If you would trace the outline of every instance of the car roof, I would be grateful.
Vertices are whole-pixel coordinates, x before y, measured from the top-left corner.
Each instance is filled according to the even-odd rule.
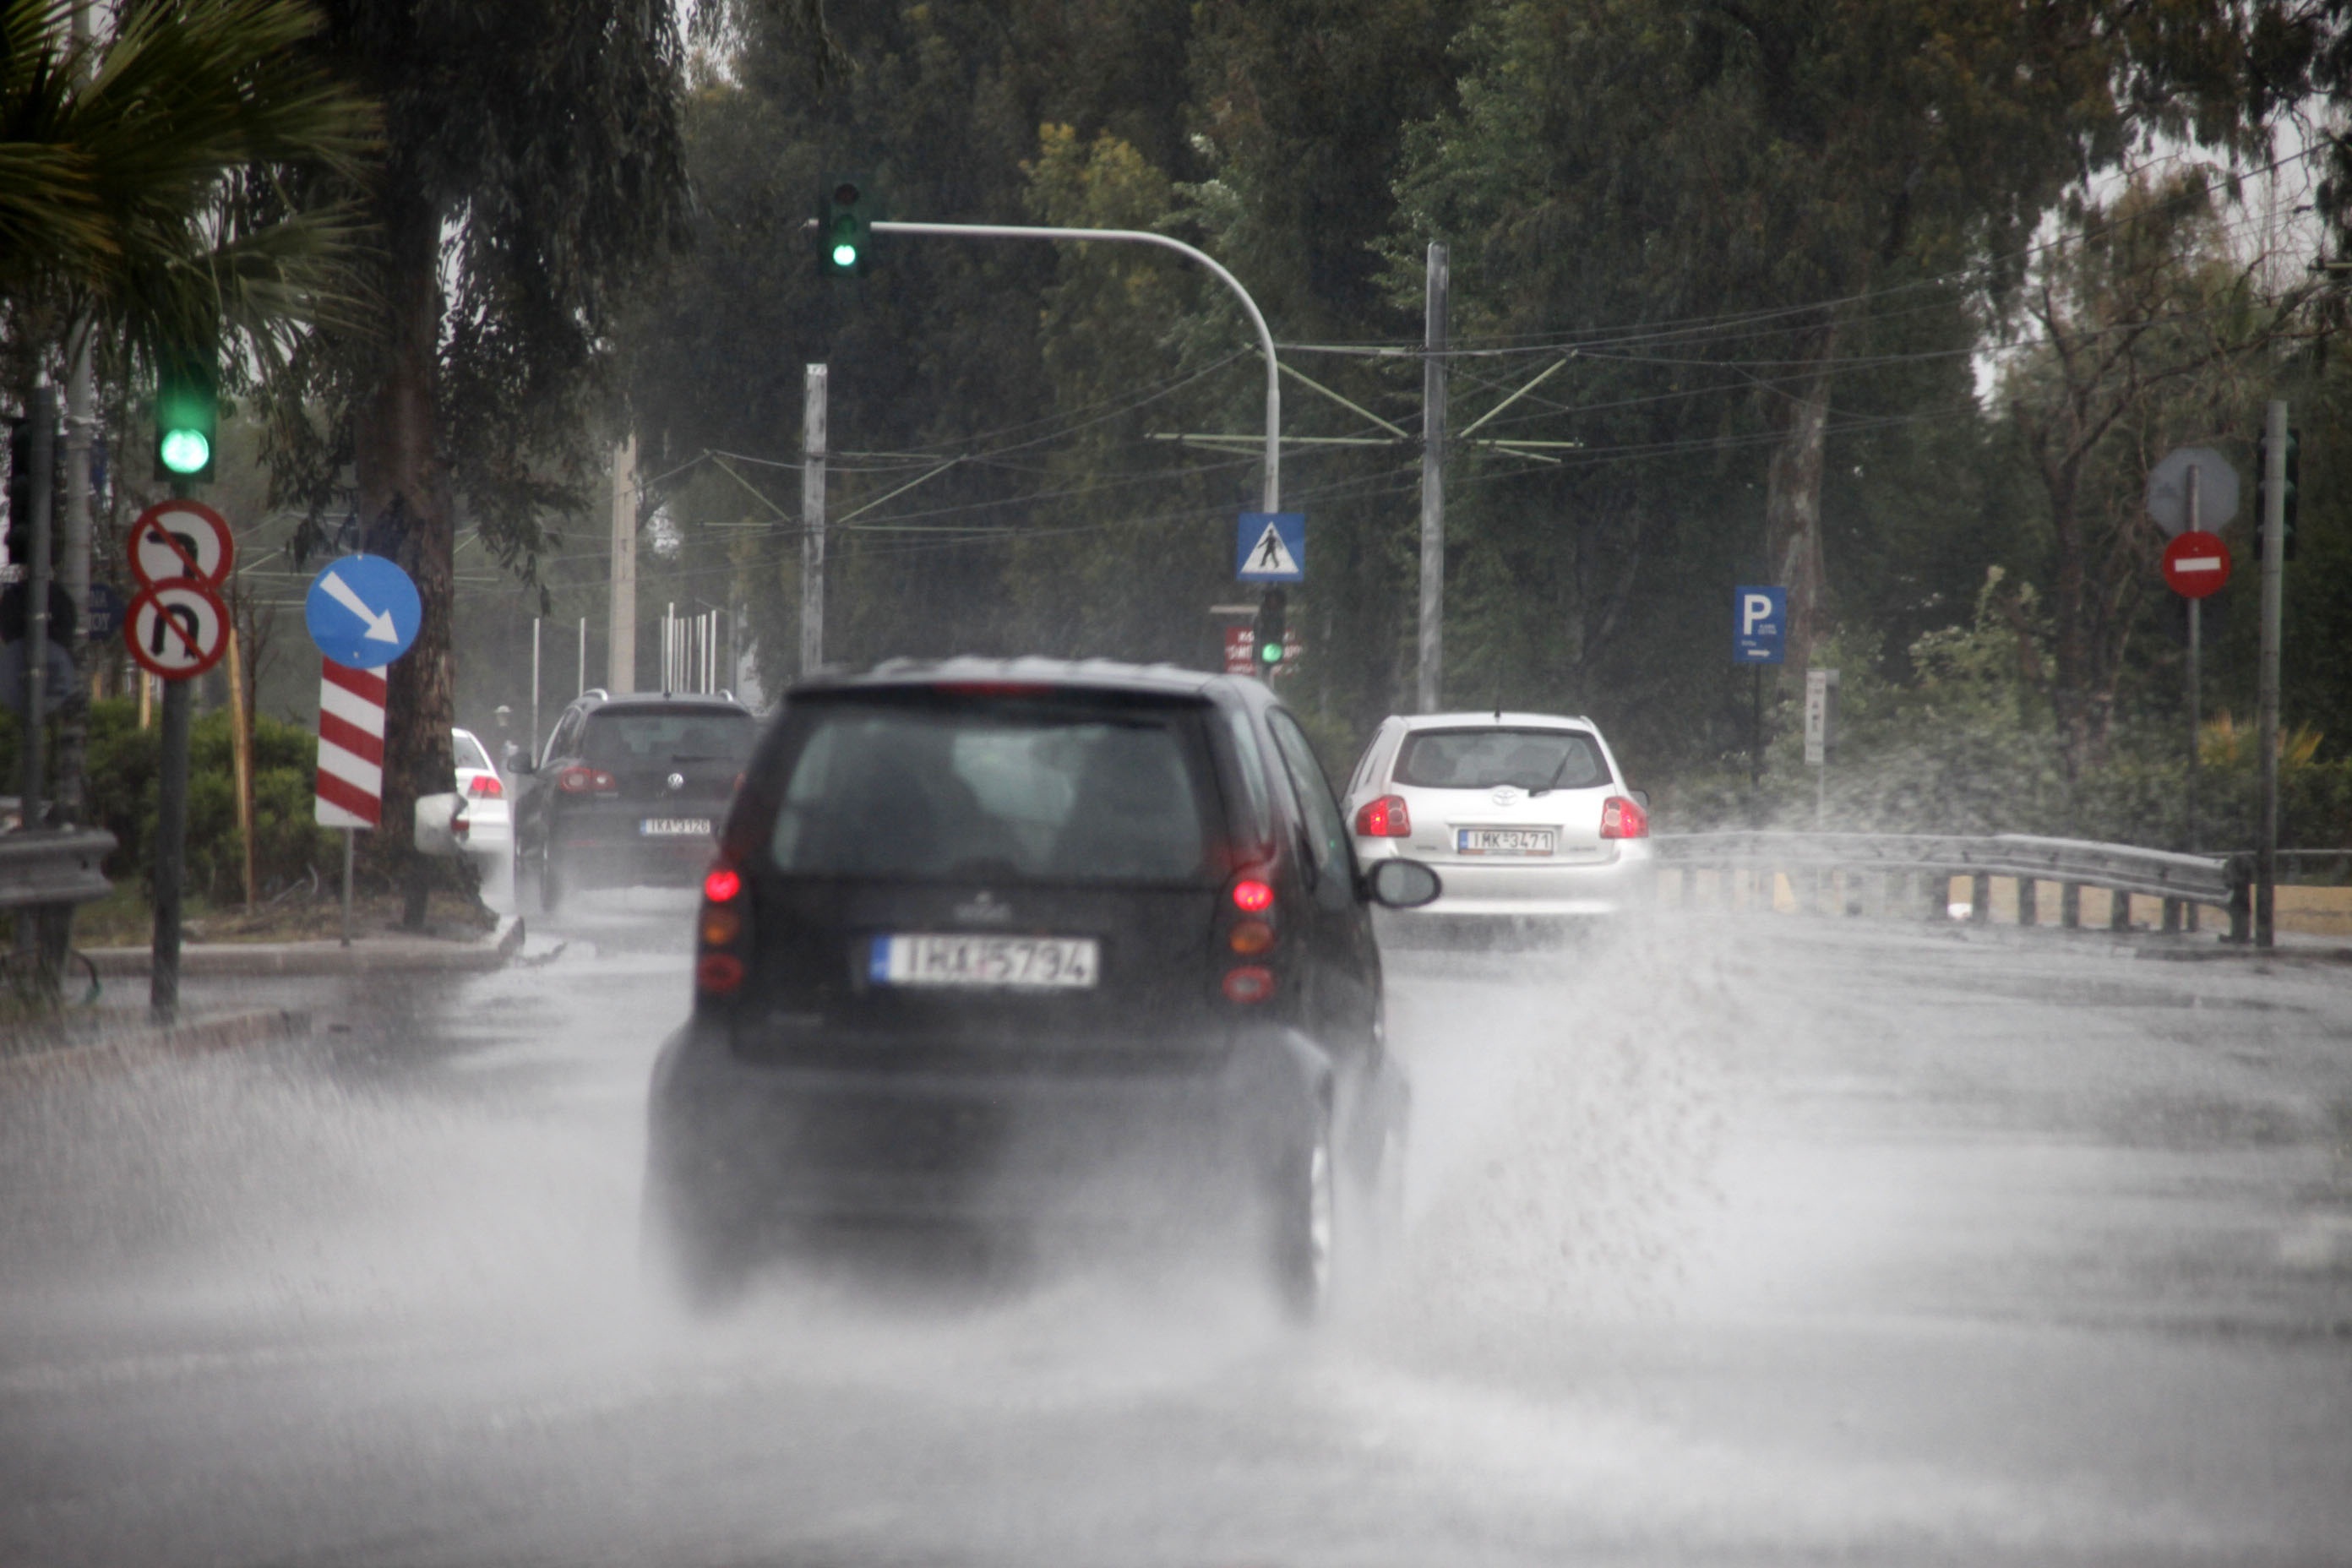
[[[573,705],[596,713],[610,711],[656,711],[683,708],[710,709],[750,715],[750,710],[730,695],[694,693],[642,693],[604,694],[593,691],[574,700]]]
[[[795,684],[791,692],[919,686],[968,682],[1046,685],[1084,689],[1167,696],[1217,697],[1248,701],[1253,687],[1264,699],[1270,696],[1254,680],[1164,664],[1141,665],[1102,659],[1065,660],[1033,657],[990,658],[961,656],[938,660],[892,659],[861,671],[821,674]]]
[[[1592,730],[1596,728],[1589,718],[1529,712],[1484,710],[1476,711],[1393,716],[1406,731],[1434,729],[1520,729],[1538,728]]]

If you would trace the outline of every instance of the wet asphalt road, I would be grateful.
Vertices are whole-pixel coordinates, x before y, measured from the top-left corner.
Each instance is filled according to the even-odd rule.
[[[686,995],[685,900],[646,892],[595,900],[530,946],[551,961],[474,979],[208,984],[195,1001],[287,999],[318,1015],[310,1042],[0,1096],[0,1564],[560,1564],[2352,1563],[2352,969],[2125,961],[2104,942],[1816,920],[1680,923],[1607,951],[1394,960],[1391,1030],[1417,1074],[1412,1245],[1381,1299],[1311,1339],[1282,1329],[1244,1284],[1057,1256],[1014,1278],[897,1267],[786,1272],[723,1324],[683,1322],[639,1288],[634,1254],[645,1077]]]

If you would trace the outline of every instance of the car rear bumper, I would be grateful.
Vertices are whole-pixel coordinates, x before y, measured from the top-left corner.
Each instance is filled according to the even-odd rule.
[[[803,1222],[1082,1222],[1131,1224],[1203,1214],[1257,1192],[1308,1127],[1327,1062],[1310,1043],[1285,1030],[1252,1037],[1213,1059],[1090,1070],[953,1072],[799,1067],[748,1061],[731,1052],[716,1028],[690,1024],[666,1047],[653,1081],[650,1147],[655,1176],[729,1225],[759,1227]]]
[[[591,825],[558,824],[550,847],[565,881],[573,889],[639,885],[691,886],[709,870],[716,851],[716,838],[710,836],[646,837],[641,833],[639,817],[635,816]]]
[[[1407,929],[1417,923],[1466,917],[1603,918],[1652,906],[1655,894],[1655,862],[1647,840],[1617,841],[1609,860],[1580,864],[1552,864],[1527,861],[1423,858],[1439,876],[1444,890],[1434,902],[1409,911],[1382,911],[1382,924]],[[1360,851],[1369,862],[1384,857],[1383,852],[1359,841]]]

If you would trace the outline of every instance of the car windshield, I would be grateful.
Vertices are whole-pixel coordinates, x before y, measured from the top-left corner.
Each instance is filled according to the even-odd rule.
[[[457,769],[487,772],[495,771],[488,758],[476,738],[465,731],[457,731],[453,734],[453,749],[454,765]]]
[[[1609,771],[1590,734],[1571,731],[1484,728],[1420,731],[1408,736],[1401,751],[1393,776],[1397,784],[1423,787],[1475,789],[1507,784],[1530,791],[1600,786],[1609,782]]]
[[[605,767],[711,761],[740,762],[749,755],[755,729],[750,714],[724,710],[597,712],[589,717],[582,744],[585,761]]]
[[[1184,714],[1162,710],[1116,713],[1045,702],[998,700],[954,707],[831,701],[804,708],[772,840],[774,863],[785,872],[924,878],[978,877],[1078,882],[1192,880],[1202,876],[1209,860],[1198,724]]]

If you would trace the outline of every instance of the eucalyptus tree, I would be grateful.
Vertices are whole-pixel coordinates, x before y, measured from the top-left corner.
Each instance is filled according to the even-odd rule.
[[[310,509],[303,546],[319,547],[348,495],[365,549],[394,558],[417,582],[424,612],[416,643],[389,671],[383,820],[404,822],[417,795],[446,789],[451,775],[453,552],[461,504],[494,561],[529,574],[556,518],[585,503],[596,430],[611,436],[623,416],[601,399],[600,370],[617,300],[680,233],[688,195],[677,121],[683,49],[673,6],[652,0],[327,0],[316,58],[382,104],[383,151],[363,179],[317,179],[293,193],[299,205],[356,202],[374,226],[378,247],[364,277],[373,306],[364,330],[322,330],[305,341],[272,389],[273,467],[281,494]],[[404,873],[408,922],[423,921],[430,866],[388,832],[375,849]]]
[[[2267,100],[2246,42],[2272,5],[2183,4],[2118,9],[2089,0],[1493,0],[1465,30],[1462,108],[1431,121],[1410,144],[1403,176],[1408,216],[1400,253],[1429,236],[1454,241],[1457,288],[1473,320],[1492,332],[1560,334],[1635,324],[1677,323],[1663,381],[1717,372],[1743,383],[1769,439],[1761,489],[1765,568],[1789,589],[1796,644],[1805,648],[1828,626],[1820,501],[1835,385],[1882,310],[1909,310],[1932,288],[1979,300],[2013,286],[2035,227],[2069,193],[2157,136],[2252,152]]]

